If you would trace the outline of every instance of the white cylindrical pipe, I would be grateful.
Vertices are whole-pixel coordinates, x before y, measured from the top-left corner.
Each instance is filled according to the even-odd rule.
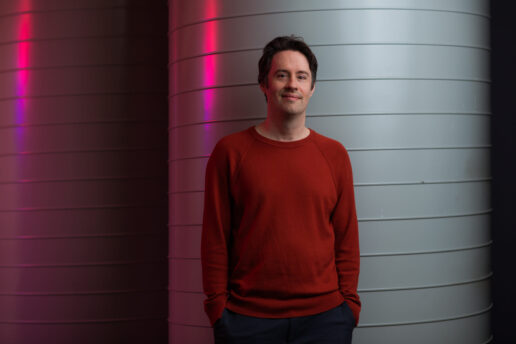
[[[167,206],[167,154],[166,1],[152,1],[139,6],[116,0],[8,0],[0,2],[0,342],[5,344],[62,343],[134,343],[166,341],[167,333],[167,232],[166,228]]]
[[[256,82],[257,64],[263,46],[276,35],[302,35],[318,57],[320,67],[315,91],[308,110],[308,126],[340,141],[348,148],[353,165],[361,241],[362,264],[359,291],[363,304],[360,324],[354,334],[354,343],[487,343],[490,339],[489,314],[491,303],[489,287],[491,272],[489,258],[490,242],[489,99],[489,23],[488,2],[484,0],[426,1],[391,0],[387,1],[267,1],[253,2],[199,0],[190,2],[170,1],[171,87],[170,102],[171,206],[171,267],[177,274],[172,276],[170,338],[172,343],[195,343],[211,341],[211,331],[202,308],[203,295],[200,275],[199,244],[202,216],[204,167],[215,142],[225,135],[260,122],[266,115],[265,102]]]

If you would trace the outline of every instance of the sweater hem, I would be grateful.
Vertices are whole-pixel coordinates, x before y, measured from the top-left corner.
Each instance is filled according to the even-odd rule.
[[[242,315],[261,318],[267,318],[276,319],[296,317],[308,316],[324,312],[342,304],[345,300],[340,292],[337,291],[330,294],[306,299],[298,299],[277,301],[276,307],[270,305],[270,300],[247,302],[244,300],[237,302],[234,298],[230,298],[226,304],[226,309]]]

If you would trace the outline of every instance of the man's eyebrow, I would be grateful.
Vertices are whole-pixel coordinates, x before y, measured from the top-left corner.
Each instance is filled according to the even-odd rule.
[[[281,73],[281,72],[285,73],[289,73],[291,72],[285,69],[276,69],[278,70],[274,71],[275,75],[277,73]],[[305,74],[309,75],[310,73],[308,71],[300,70],[302,71],[297,71],[294,73],[299,74]]]

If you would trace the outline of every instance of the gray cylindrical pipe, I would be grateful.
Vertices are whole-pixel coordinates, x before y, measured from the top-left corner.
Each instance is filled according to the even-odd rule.
[[[26,0],[0,2],[0,342],[22,344],[45,343],[135,343],[165,341],[167,336],[167,227],[167,154],[166,1],[145,2],[145,7],[114,0]]]
[[[392,0],[384,1],[268,1],[244,2],[224,0],[171,1],[170,53],[171,89],[170,103],[171,205],[171,292],[170,339],[172,343],[211,342],[211,332],[202,308],[203,295],[200,275],[199,244],[202,208],[204,167],[214,144],[222,136],[258,123],[266,116],[264,99],[256,83],[257,63],[263,46],[275,36],[292,33],[303,36],[318,56],[320,67],[316,89],[309,108],[308,125],[321,133],[338,139],[348,148],[353,165],[361,241],[362,265],[359,290],[363,305],[360,323],[354,334],[354,343],[485,343],[490,341],[489,317],[491,305],[489,288],[491,272],[489,258],[490,242],[489,99],[489,27],[488,0],[421,1]]]

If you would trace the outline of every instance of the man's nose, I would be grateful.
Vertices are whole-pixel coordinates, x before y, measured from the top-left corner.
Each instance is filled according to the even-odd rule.
[[[292,77],[288,78],[288,81],[286,87],[290,89],[297,89],[297,81],[295,77]]]

